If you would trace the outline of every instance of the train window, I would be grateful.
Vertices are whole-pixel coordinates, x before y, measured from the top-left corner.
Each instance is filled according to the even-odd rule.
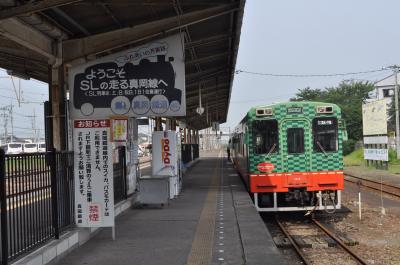
[[[239,136],[239,153],[242,154],[243,154],[242,148],[243,144],[243,136],[241,133]]]
[[[304,153],[304,129],[302,128],[289,128],[287,131],[287,138],[288,154],[295,154]]]
[[[321,153],[329,152],[333,152],[337,151],[338,147],[337,140],[337,130],[338,124],[336,118],[315,118],[313,121],[313,135],[314,141],[313,148],[315,152],[323,152]]]
[[[257,120],[253,122],[253,140],[254,150],[255,154],[267,154],[274,153],[278,152],[279,147],[278,130],[278,122],[275,120]]]

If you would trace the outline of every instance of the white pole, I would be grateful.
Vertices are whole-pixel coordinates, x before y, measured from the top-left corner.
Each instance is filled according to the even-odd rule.
[[[399,108],[398,95],[398,78],[397,80],[398,66],[396,65],[394,66],[393,66],[395,81],[395,109],[396,127],[396,150],[397,158],[400,158],[400,138],[399,119],[399,111],[398,106]]]
[[[359,202],[358,200],[359,210],[359,219],[361,222],[362,217],[361,212],[361,193],[359,190],[358,196]]]
[[[387,214],[386,213],[383,202],[383,186],[382,188],[383,184],[383,178],[381,173],[381,191],[380,189],[381,193],[380,195],[381,199],[381,214],[383,215]]]
[[[357,182],[358,190],[358,200],[359,214],[359,218],[360,222],[362,218],[361,209],[362,211],[361,195],[361,185],[362,185],[361,181],[359,181]]]

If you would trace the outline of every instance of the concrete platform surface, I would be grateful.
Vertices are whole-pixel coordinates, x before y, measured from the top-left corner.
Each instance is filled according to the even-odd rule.
[[[255,209],[250,198],[232,165],[223,158],[219,152],[209,152],[204,156],[185,173],[183,180],[183,190],[179,197],[171,201],[169,205],[163,207],[155,206],[139,206],[127,210],[116,219],[116,241],[111,240],[111,228],[105,228],[85,244],[69,253],[55,264],[62,265],[95,265],[126,265],[130,264],[141,265],[220,264],[252,264],[256,265],[267,264],[283,264],[283,260],[269,233]]]

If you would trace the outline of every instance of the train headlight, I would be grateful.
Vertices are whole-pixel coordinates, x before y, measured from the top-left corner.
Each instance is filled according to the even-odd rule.
[[[317,113],[326,114],[333,113],[333,107],[331,106],[318,106],[316,110]]]
[[[271,108],[257,108],[256,111],[256,116],[269,116],[273,115],[273,109]]]

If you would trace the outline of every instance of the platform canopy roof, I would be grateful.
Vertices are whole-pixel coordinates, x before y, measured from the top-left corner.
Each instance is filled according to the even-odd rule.
[[[200,129],[208,127],[214,121],[225,122],[227,115],[239,42],[245,0],[74,0],[0,0],[0,67],[7,69],[16,76],[34,78],[45,82],[49,82],[49,70],[52,65],[59,64],[62,57],[62,63],[66,64],[93,59],[156,39],[182,32],[184,33],[186,76],[187,116],[181,119],[193,128]],[[199,103],[199,86],[201,86],[202,102],[206,109],[204,114],[200,116],[195,111]]]

